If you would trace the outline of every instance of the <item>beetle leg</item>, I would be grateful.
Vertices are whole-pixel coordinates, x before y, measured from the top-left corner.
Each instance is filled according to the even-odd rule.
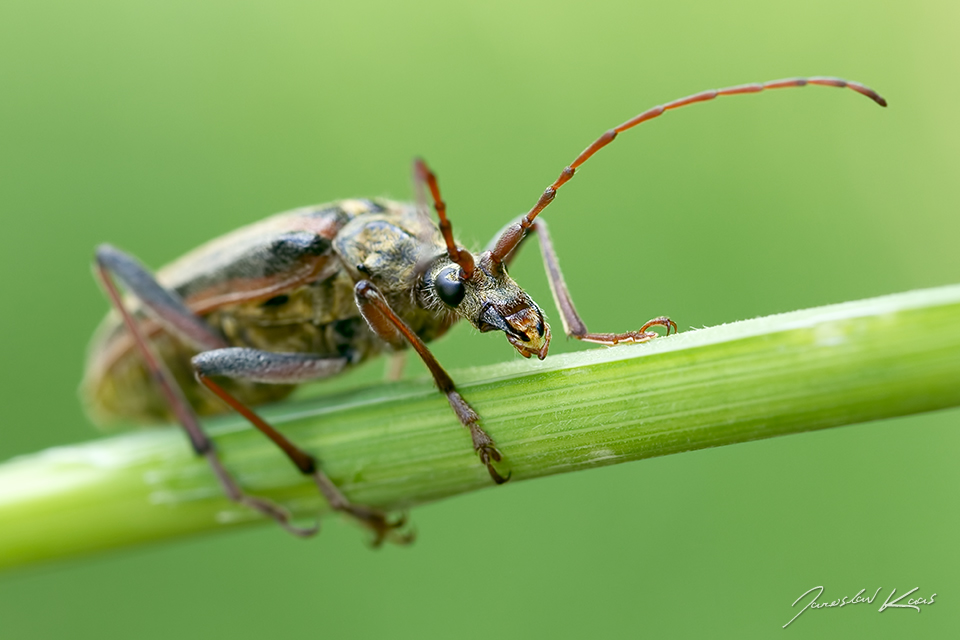
[[[108,244],[102,244],[96,250],[96,259],[98,264],[122,282],[125,288],[143,304],[147,312],[157,320],[165,329],[183,339],[200,351],[227,347],[226,341],[193,313],[189,309],[177,293],[160,285],[151,273],[133,257]]]
[[[279,447],[303,474],[311,477],[332,509],[344,512],[354,517],[375,533],[374,546],[379,546],[386,538],[402,544],[412,541],[412,535],[394,533],[406,523],[403,517],[391,522],[383,512],[366,506],[352,504],[320,468],[316,458],[298,447],[253,411],[213,381],[210,377],[227,377],[271,384],[295,384],[333,375],[341,371],[348,362],[348,358],[329,358],[297,353],[276,353],[246,348],[225,348],[198,354],[191,360],[197,380],[258,429]]]
[[[169,317],[177,316],[176,299],[173,295],[161,295],[165,290],[135,260],[113,248],[105,246],[98,248],[96,255],[96,272],[113,305],[119,312],[149,370],[177,419],[186,432],[196,454],[205,457],[228,498],[234,502],[247,506],[276,521],[289,532],[299,537],[307,537],[317,533],[318,527],[303,528],[293,525],[289,513],[283,508],[271,501],[246,494],[225,467],[217,454],[215,445],[204,432],[194,411],[162,361],[156,357],[136,321],[127,308],[111,276],[116,275],[129,289],[132,294],[150,299]],[[187,326],[197,319],[188,312],[189,317],[177,318],[170,324]],[[194,335],[199,337],[203,333],[197,331]]]
[[[462,425],[470,431],[474,448],[495,482],[500,485],[510,479],[510,475],[502,477],[492,463],[501,461],[502,457],[492,439],[479,424],[479,416],[457,391],[452,380],[417,334],[394,312],[376,286],[368,280],[361,280],[355,286],[355,295],[357,304],[362,314],[373,331],[383,340],[395,347],[412,346],[429,370],[439,390],[444,393]]]
[[[398,351],[389,354],[387,360],[385,371],[385,380],[388,382],[396,382],[402,379],[404,367],[406,362],[406,353],[403,351]]]
[[[559,266],[559,262],[546,224],[542,219],[538,219],[530,228],[538,234],[545,269],[555,302],[561,314],[561,318],[566,334],[578,340],[612,346],[623,343],[647,342],[660,334],[647,330],[655,326],[665,327],[667,336],[672,331],[677,333],[677,325],[669,317],[661,316],[653,319],[644,324],[639,330],[620,333],[590,333],[576,310]],[[506,258],[511,259],[519,248],[519,244]],[[499,234],[490,244],[495,245]]]

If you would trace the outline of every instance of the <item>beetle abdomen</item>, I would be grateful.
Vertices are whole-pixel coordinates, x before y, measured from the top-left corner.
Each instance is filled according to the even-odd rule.
[[[261,302],[251,302],[219,308],[203,318],[224,337],[230,345],[283,353],[307,353],[334,358],[346,358],[349,366],[356,365],[381,351],[384,344],[373,336],[352,300],[353,282],[340,271],[335,276]],[[98,423],[107,424],[119,421],[159,422],[172,420],[167,401],[158,390],[136,350],[127,348],[111,359],[111,367],[97,375],[89,375],[86,384],[89,411]],[[154,349],[164,361],[192,406],[201,415],[221,413],[228,409],[223,403],[195,381],[190,361],[197,351],[148,320],[142,324],[148,332]],[[297,385],[267,384],[223,378],[219,383],[241,401],[250,406],[281,400],[290,394]],[[121,330],[108,344],[129,340]]]

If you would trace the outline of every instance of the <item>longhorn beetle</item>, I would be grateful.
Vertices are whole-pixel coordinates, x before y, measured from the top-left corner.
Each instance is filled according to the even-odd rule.
[[[417,205],[378,199],[345,200],[283,212],[206,244],[152,275],[133,257],[109,245],[96,249],[95,272],[118,314],[107,316],[92,341],[83,385],[90,414],[96,419],[176,420],[185,429],[195,453],[206,458],[228,497],[271,518],[293,534],[308,537],[318,529],[294,526],[286,509],[266,499],[246,494],[223,464],[196,416],[234,409],[279,446],[300,472],[310,477],[332,508],[348,513],[374,532],[376,545],[388,537],[401,542],[409,539],[395,531],[402,524],[376,509],[351,503],[321,470],[314,456],[298,447],[248,407],[286,397],[300,383],[330,377],[377,354],[413,348],[426,365],[462,425],[469,430],[474,449],[496,484],[509,480],[496,468],[503,456],[473,410],[426,346],[462,317],[482,332],[500,330],[523,357],[546,357],[551,335],[540,308],[507,273],[506,267],[530,232],[538,235],[548,281],[567,336],[608,346],[647,341],[659,335],[649,329],[661,326],[667,335],[678,326],[667,317],[655,317],[636,330],[619,333],[590,333],[577,312],[567,288],[545,222],[538,216],[584,163],[623,132],[673,109],[724,96],[811,85],[849,88],[886,107],[885,99],[864,85],[835,78],[811,76],[706,91],[651,108],[601,135],[567,166],[528,212],[506,225],[481,253],[473,254],[456,243],[435,176],[421,159],[414,162]],[[436,226],[425,212],[428,190],[440,222]],[[129,295],[121,297],[114,280],[120,281]]]

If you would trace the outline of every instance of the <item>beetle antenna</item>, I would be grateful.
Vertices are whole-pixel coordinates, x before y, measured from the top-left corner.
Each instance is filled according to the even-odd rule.
[[[421,158],[417,158],[414,162],[414,171],[419,191],[422,191],[422,186],[425,182],[432,197],[435,209],[439,219],[439,228],[445,242],[450,259],[460,267],[460,279],[465,280],[472,278],[475,268],[473,256],[466,250],[457,246],[453,236],[452,226],[446,215],[446,205],[441,197],[436,176]]]
[[[558,189],[572,178],[578,168],[597,152],[615,139],[618,134],[644,122],[655,118],[667,111],[700,102],[710,101],[720,96],[756,93],[769,89],[802,87],[808,85],[816,85],[851,89],[869,98],[884,108],[887,104],[886,100],[873,90],[860,83],[831,77],[812,77],[783,79],[761,83],[754,83],[704,91],[648,109],[620,125],[607,131],[589,146],[568,166],[564,168],[560,175],[542,194],[533,208],[518,222],[507,227],[498,239],[491,254],[491,259],[500,263],[516,246],[531,226],[536,216],[552,202]]]

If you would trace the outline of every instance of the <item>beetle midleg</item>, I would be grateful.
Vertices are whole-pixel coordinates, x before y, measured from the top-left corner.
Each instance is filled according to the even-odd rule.
[[[406,361],[406,353],[402,351],[390,353],[388,356],[384,374],[384,377],[387,382],[396,382],[402,379],[404,369]]]
[[[173,413],[186,432],[194,450],[199,455],[205,457],[228,498],[234,502],[247,506],[276,521],[289,532],[300,537],[307,537],[317,533],[318,527],[302,528],[290,523],[290,513],[272,501],[246,494],[225,467],[217,454],[215,445],[204,432],[194,411],[162,361],[156,357],[137,323],[125,305],[111,276],[115,276],[123,282],[130,292],[148,306],[147,298],[154,302],[174,300],[174,305],[165,305],[169,316],[175,316],[183,310],[176,310],[176,294],[166,291],[166,295],[157,295],[158,291],[165,291],[147,271],[136,260],[112,247],[100,246],[96,253],[96,273],[114,306],[122,316],[124,324],[132,336],[149,372],[165,397]],[[172,326],[186,326],[198,319],[190,314],[190,318],[181,317],[172,322]]]
[[[665,316],[654,318],[643,325],[639,330],[620,333],[590,333],[576,310],[559,266],[559,262],[546,223],[538,218],[529,230],[538,234],[544,266],[555,302],[561,314],[561,318],[566,334],[579,340],[611,346],[623,343],[645,342],[659,336],[656,332],[648,331],[651,327],[658,326],[664,327],[668,336],[670,331],[677,332],[677,324]],[[505,258],[510,259],[515,255],[519,245]],[[496,243],[496,237],[490,244]]]
[[[276,353],[247,348],[225,348],[199,354],[191,360],[198,381],[209,389],[234,410],[245,418],[279,447],[303,474],[311,477],[332,509],[344,512],[356,518],[375,533],[374,546],[378,546],[388,537],[399,543],[409,542],[413,537],[391,533],[406,523],[402,517],[395,521],[390,521],[383,512],[366,506],[352,504],[320,468],[316,458],[298,447],[248,407],[213,381],[210,377],[227,377],[271,384],[296,384],[334,375],[342,370],[348,363],[348,358],[334,358],[296,353]]]
[[[502,485],[511,476],[503,477],[497,471],[492,463],[501,461],[502,457],[491,438],[478,423],[479,416],[457,391],[452,380],[417,334],[395,313],[377,287],[368,280],[360,280],[355,287],[355,295],[358,307],[373,331],[382,339],[395,347],[402,347],[408,344],[415,350],[431,373],[439,390],[444,393],[461,423],[470,431],[474,448],[495,482]]]

